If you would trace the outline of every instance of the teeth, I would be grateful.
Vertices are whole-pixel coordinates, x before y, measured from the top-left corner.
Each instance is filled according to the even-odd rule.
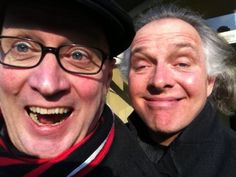
[[[39,123],[38,118],[36,114],[30,113],[30,117],[36,122]]]
[[[51,109],[36,107],[29,107],[29,110],[34,113],[46,115],[49,114],[47,115],[52,114],[65,114],[69,112],[69,109],[67,108],[49,108]]]
[[[68,108],[61,108],[63,107],[53,108],[48,109],[46,108],[37,107],[31,106],[33,107],[29,107],[29,115],[35,123],[36,123],[41,126],[43,126],[48,125],[53,126],[57,125],[61,123],[65,120],[67,112],[68,114],[71,110]]]

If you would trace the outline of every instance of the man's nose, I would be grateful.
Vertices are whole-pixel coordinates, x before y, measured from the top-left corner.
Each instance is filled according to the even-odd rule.
[[[172,73],[168,65],[169,64],[163,63],[158,63],[152,73],[149,81],[149,85],[151,85],[153,87],[158,88],[162,90],[163,89],[172,87],[174,83],[174,81]]]
[[[31,75],[29,79],[29,83],[32,89],[36,90],[42,95],[46,96],[50,96],[66,91],[69,87],[69,82],[66,76],[66,72],[60,67],[56,58],[55,54],[51,53],[47,53],[44,57],[41,63],[37,67],[33,68],[34,70]]]

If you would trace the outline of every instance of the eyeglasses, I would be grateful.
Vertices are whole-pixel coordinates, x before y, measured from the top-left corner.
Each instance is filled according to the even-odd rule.
[[[40,64],[47,53],[52,53],[55,55],[58,62],[62,69],[70,73],[81,74],[95,74],[101,71],[104,61],[109,57],[102,50],[97,48],[89,47],[83,45],[75,44],[63,45],[57,48],[51,47],[47,47],[38,42],[31,39],[18,37],[8,36],[0,36],[0,63],[6,66],[25,69],[30,68],[34,68]]]

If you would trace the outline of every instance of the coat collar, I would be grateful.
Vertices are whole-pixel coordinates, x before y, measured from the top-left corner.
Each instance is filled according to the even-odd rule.
[[[217,116],[217,111],[215,110],[213,105],[208,101],[207,101],[203,109],[199,114],[183,131],[179,136],[173,143],[196,143],[200,143],[208,141],[216,140],[216,142],[218,138],[216,137],[215,136],[217,130],[219,130],[215,127],[218,126],[219,120],[219,119]]]

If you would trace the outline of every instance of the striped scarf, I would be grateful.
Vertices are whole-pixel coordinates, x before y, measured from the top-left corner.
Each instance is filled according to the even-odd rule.
[[[102,120],[98,127],[93,132],[88,135],[79,143],[74,145],[70,148],[58,156],[49,160],[41,159],[26,155],[20,152],[15,149],[10,141],[6,130],[3,125],[1,132],[0,143],[0,176],[7,177],[69,177],[81,177],[87,174],[101,162],[108,152],[113,140],[114,136],[114,117],[111,111],[108,106],[105,106],[102,116]]]

